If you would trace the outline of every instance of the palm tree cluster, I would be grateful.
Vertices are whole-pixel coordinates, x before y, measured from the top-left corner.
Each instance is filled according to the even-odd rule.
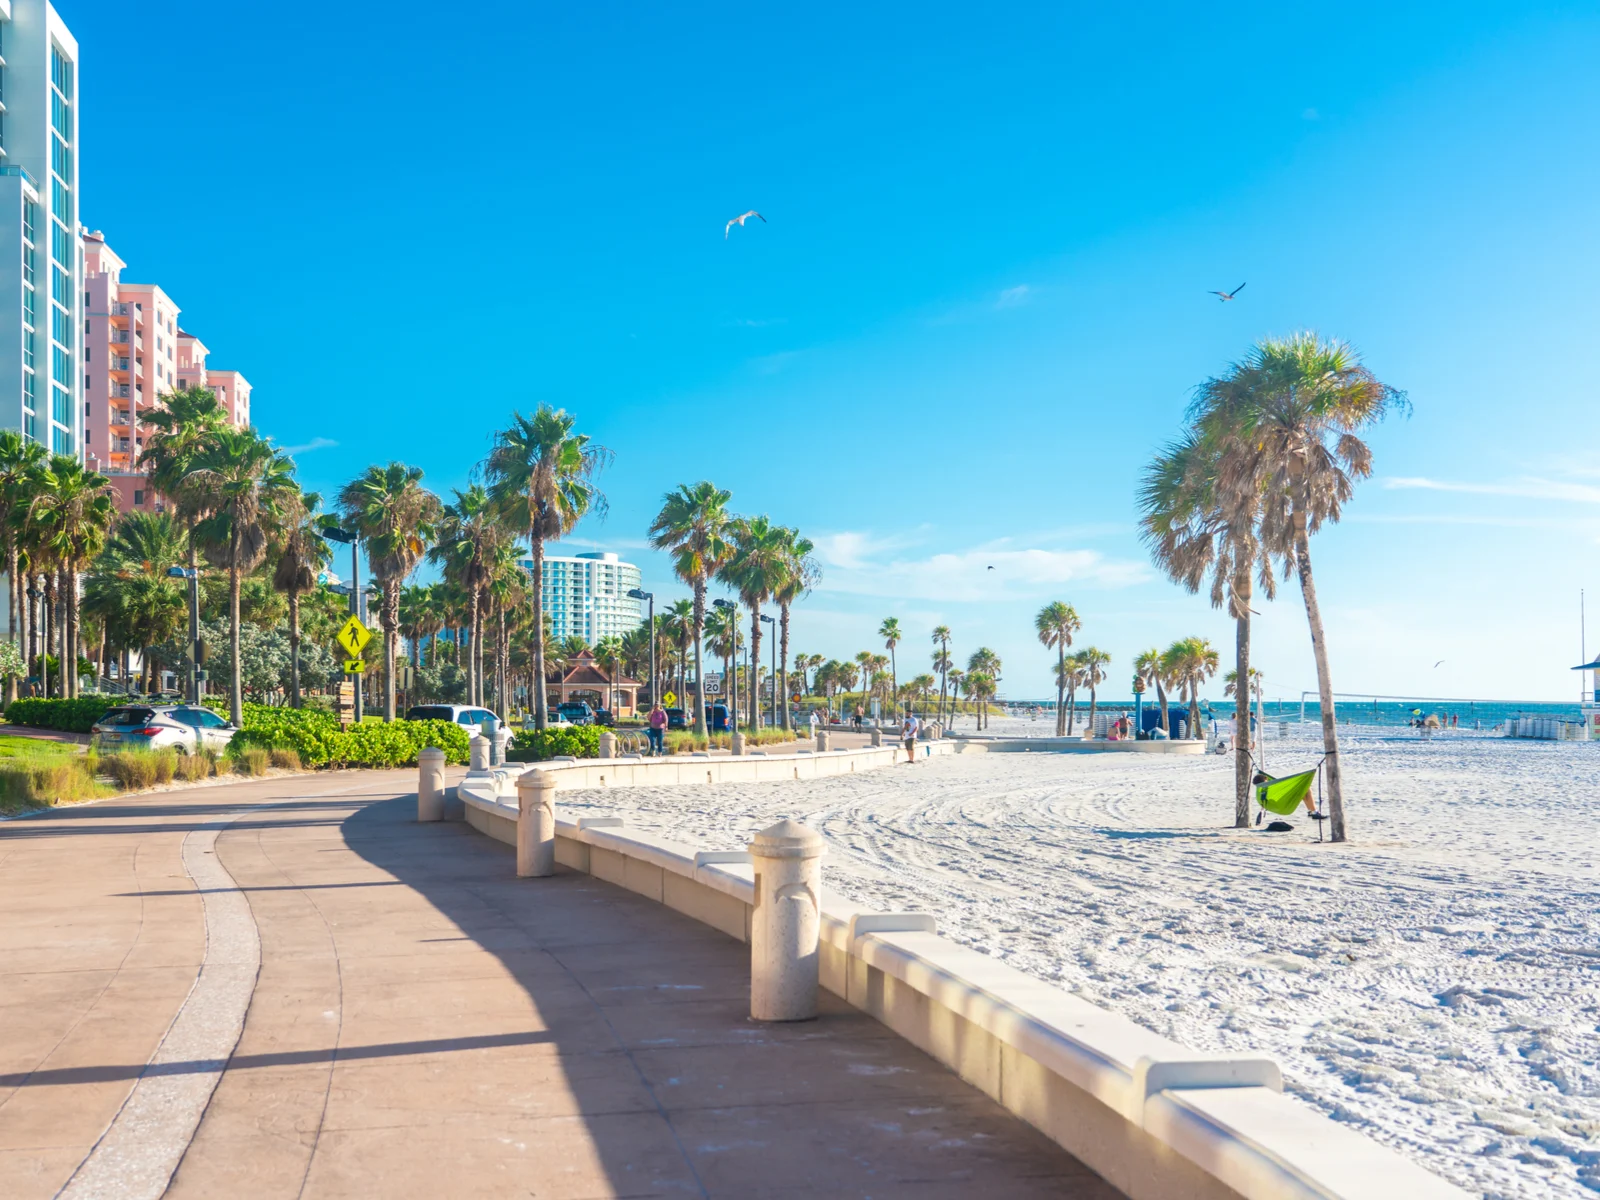
[[[1074,607],[1063,601],[1054,601],[1043,606],[1035,618],[1035,632],[1041,644],[1057,651],[1055,675],[1057,689],[1056,736],[1072,736],[1075,727],[1077,691],[1086,687],[1090,694],[1090,709],[1086,724],[1092,734],[1097,708],[1097,688],[1106,679],[1111,657],[1108,652],[1092,646],[1068,654],[1074,634],[1081,629],[1081,621]]]
[[[1360,434],[1387,415],[1409,409],[1404,394],[1377,378],[1348,344],[1303,333],[1260,341],[1241,361],[1197,388],[1184,434],[1157,454],[1146,470],[1139,495],[1143,536],[1158,567],[1193,593],[1208,585],[1212,605],[1226,610],[1236,623],[1236,678],[1250,679],[1250,616],[1254,588],[1272,596],[1275,570],[1298,581],[1306,613],[1318,677],[1330,835],[1334,841],[1345,841],[1346,831],[1333,692],[1326,641],[1312,567],[1310,539],[1325,523],[1338,521],[1357,481],[1372,473],[1372,452]],[[1236,742],[1236,825],[1248,826],[1252,766],[1247,736],[1238,736]],[[1248,688],[1235,688],[1237,728],[1242,733],[1249,728]]]
[[[681,485],[666,495],[649,529],[650,544],[671,556],[675,575],[692,590],[687,610],[675,606],[669,612],[669,632],[679,651],[680,690],[689,652],[693,653],[695,689],[694,726],[697,736],[706,734],[704,651],[707,647],[724,662],[723,676],[731,723],[737,728],[740,695],[744,693],[746,720],[752,729],[761,727],[762,623],[775,623],[778,640],[775,675],[771,680],[773,724],[790,731],[789,687],[791,606],[814,587],[821,575],[813,557],[814,544],[793,528],[775,524],[768,516],[738,516],[730,510],[731,493],[707,481]],[[729,589],[736,599],[707,604],[708,589],[715,580]],[[747,649],[750,666],[741,684],[734,666],[741,649]],[[778,617],[763,617],[762,606],[777,605]],[[743,639],[741,622],[748,616],[749,641]]]

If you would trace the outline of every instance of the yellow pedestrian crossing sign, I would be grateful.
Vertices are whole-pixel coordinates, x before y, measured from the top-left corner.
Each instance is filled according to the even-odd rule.
[[[662,698],[665,706],[670,707],[675,705],[677,698],[674,692],[668,690]]]
[[[360,674],[364,672],[365,664],[363,660],[359,659],[353,659],[344,661],[343,667],[345,674]]]
[[[351,615],[341,628],[336,636],[338,642],[352,658],[359,656],[371,637],[371,633],[355,615]]]

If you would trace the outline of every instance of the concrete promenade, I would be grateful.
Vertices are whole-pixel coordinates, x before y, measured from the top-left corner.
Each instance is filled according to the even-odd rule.
[[[821,1019],[787,1026],[748,1021],[748,948],[662,906],[578,873],[518,881],[511,849],[460,826],[414,824],[414,772],[348,772],[243,783],[130,798],[0,824],[0,1197],[180,1197],[1037,1196],[1112,1198],[1117,1193],[1055,1145],[882,1026],[824,993]]]

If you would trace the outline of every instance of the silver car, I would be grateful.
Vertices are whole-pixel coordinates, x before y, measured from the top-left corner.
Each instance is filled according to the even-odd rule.
[[[146,748],[155,749],[172,748],[191,753],[202,747],[220,752],[227,747],[237,730],[229,721],[208,709],[183,705],[129,705],[110,710],[92,726],[91,733],[97,737],[102,749]]]

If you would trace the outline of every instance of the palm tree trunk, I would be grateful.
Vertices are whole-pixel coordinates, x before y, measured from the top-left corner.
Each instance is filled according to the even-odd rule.
[[[532,608],[535,717],[535,728],[541,730],[547,727],[547,688],[544,645],[544,615],[542,589],[544,566],[544,546],[542,537],[530,536],[532,565],[531,591]]]
[[[1171,733],[1168,702],[1167,696],[1161,679],[1157,677],[1154,681],[1156,685],[1161,714],[1161,728],[1170,738]]]
[[[1304,514],[1297,511],[1294,515],[1294,532],[1296,565],[1307,615],[1318,678],[1319,704],[1323,729],[1326,780],[1331,839],[1339,843],[1346,839],[1345,819],[1342,800],[1342,778],[1338,753],[1335,707],[1323,625],[1314,583]]]
[[[298,589],[291,587],[288,592],[289,630],[289,639],[291,651],[290,676],[290,706],[297,709],[301,706],[300,683],[300,634]]]
[[[6,535],[8,594],[8,636],[11,643],[21,649],[19,638],[19,612],[22,593],[18,579],[19,561],[20,556],[17,549],[14,536]],[[14,675],[6,678],[4,698],[7,705],[18,699],[18,679]]]
[[[1066,731],[1066,714],[1064,704],[1065,687],[1064,654],[1064,643],[1058,641],[1058,672],[1057,677],[1058,699],[1056,718],[1056,737],[1062,737]]]
[[[66,695],[73,697],[79,695],[79,618],[77,602],[77,573],[74,560],[69,558],[63,569],[66,653],[63,677],[67,685]]]
[[[1234,603],[1238,609],[1236,622],[1235,725],[1235,828],[1249,828],[1252,778],[1253,774],[1250,749],[1250,669],[1251,647],[1250,603],[1252,596],[1252,580],[1247,570],[1237,575],[1234,586]]]
[[[1094,726],[1097,708],[1097,692],[1095,682],[1091,679],[1090,683],[1091,703],[1086,723],[1086,732],[1088,737],[1094,738]]]
[[[398,577],[387,579],[382,584],[382,604],[381,621],[384,632],[384,719],[386,723],[395,721],[396,686],[395,669],[396,659],[399,593],[402,580]]]
[[[240,611],[241,579],[238,564],[238,523],[235,519],[230,537],[229,596],[230,658],[232,673],[230,692],[230,720],[236,728],[243,728],[242,664],[240,642]]]
[[[705,736],[707,732],[705,709],[707,700],[704,689],[703,652],[704,627],[706,612],[706,585],[704,577],[696,577],[693,582],[693,629],[696,701],[694,711],[694,730],[697,737]]]
[[[788,700],[787,670],[788,666],[790,606],[785,602],[780,605],[779,646],[779,676],[774,682],[774,702],[775,710],[781,708],[781,728],[786,732],[791,732],[791,724]]]

